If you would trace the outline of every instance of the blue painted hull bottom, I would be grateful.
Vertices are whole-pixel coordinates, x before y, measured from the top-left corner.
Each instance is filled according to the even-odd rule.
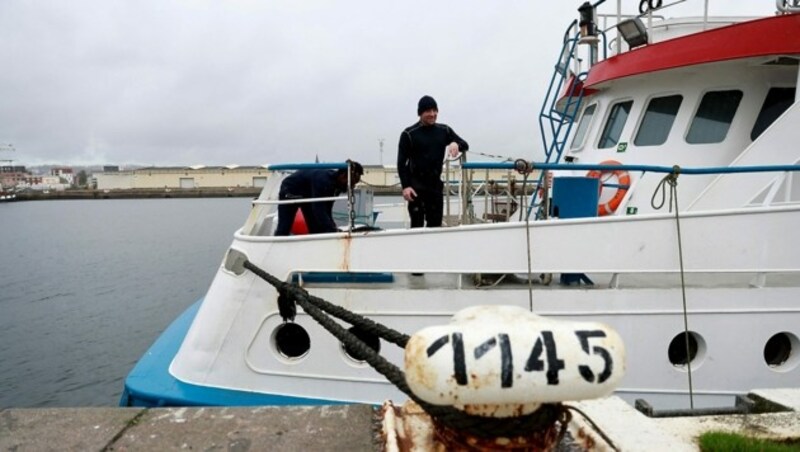
[[[339,401],[325,400],[215,388],[189,384],[179,381],[169,373],[169,366],[179,349],[202,303],[202,299],[195,303],[177,318],[162,334],[139,361],[126,379],[119,406],[151,407],[172,406],[233,406],[274,405],[324,405],[346,403]]]

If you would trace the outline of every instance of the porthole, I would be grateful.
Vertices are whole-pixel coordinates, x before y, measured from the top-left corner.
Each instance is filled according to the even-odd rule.
[[[284,323],[275,329],[273,336],[273,343],[275,348],[282,357],[290,359],[299,359],[306,355],[310,349],[310,338],[306,330],[301,326],[295,323]]]
[[[380,339],[375,335],[365,331],[361,328],[356,326],[348,329],[348,331],[354,335],[378,354],[380,351]],[[364,357],[360,356],[356,350],[352,347],[346,346],[345,344],[341,344],[345,355],[349,358],[360,363],[365,362]]]
[[[800,350],[800,340],[793,334],[786,332],[782,332],[774,335],[767,341],[764,347],[763,354],[765,362],[769,367],[775,370],[784,371],[794,369],[800,360],[800,356],[797,355]]]
[[[673,366],[682,370],[687,370],[687,362],[694,368],[701,364],[705,356],[706,350],[705,340],[697,333],[690,331],[688,334],[688,351],[687,348],[687,334],[682,332],[676,335],[671,341],[668,348],[668,359]]]

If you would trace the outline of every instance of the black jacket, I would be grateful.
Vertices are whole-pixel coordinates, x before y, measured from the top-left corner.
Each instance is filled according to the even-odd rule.
[[[422,189],[441,189],[442,185],[441,179],[442,165],[445,155],[445,147],[452,142],[458,143],[460,151],[467,151],[469,147],[467,142],[462,139],[447,125],[438,123],[428,126],[418,122],[402,131],[399,142],[397,166],[402,188],[413,187],[416,191]]]
[[[279,195],[279,199],[299,199],[331,197],[339,194],[340,190],[336,183],[336,170],[298,170],[282,181]],[[335,201],[311,202],[314,219],[323,232],[334,232],[338,230],[332,216],[332,207]]]

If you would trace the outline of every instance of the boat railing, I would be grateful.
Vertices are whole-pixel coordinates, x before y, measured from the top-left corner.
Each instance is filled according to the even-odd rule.
[[[535,191],[537,173],[528,174],[518,178],[513,167],[505,168],[505,174],[491,174],[489,168],[483,168],[483,172],[472,170],[464,171],[463,166],[467,159],[466,154],[460,154],[459,158],[445,161],[444,179],[445,189],[443,225],[450,226],[479,223],[511,221],[512,216],[527,202],[524,198]],[[461,162],[458,167],[452,164],[457,161]],[[505,162],[510,163],[510,159],[506,158]]]
[[[786,205],[792,203],[787,188],[782,199],[777,199],[781,186],[791,185],[792,173],[800,171],[800,165],[772,165],[709,167],[688,167],[630,164],[613,165],[605,164],[528,162],[523,160],[498,162],[467,162],[463,159],[460,165],[461,179],[458,183],[458,194],[460,202],[458,213],[454,216],[450,202],[450,189],[446,190],[446,218],[461,217],[458,221],[446,223],[450,225],[481,223],[489,221],[510,221],[517,210],[521,221],[546,219],[545,215],[530,216],[531,211],[527,203],[529,190],[539,188],[532,178],[528,187],[529,175],[538,173],[547,174],[562,172],[587,171],[611,172],[618,171],[664,174],[689,175],[719,175],[745,173],[762,173],[767,172],[786,173],[775,178],[763,199],[747,204],[765,206]],[[265,223],[268,219],[274,222],[276,214],[275,205],[347,200],[348,232],[356,229],[355,220],[372,219],[357,211],[352,191],[346,195],[304,199],[278,200],[276,190],[279,184],[275,184],[272,195],[264,195],[252,202],[253,206],[268,208],[251,216],[244,230],[251,235],[264,235],[271,227]],[[504,169],[509,174],[507,183],[490,184],[487,175],[481,185],[484,191],[483,204],[483,217],[478,218],[475,213],[474,204],[477,193],[474,188],[474,172]],[[270,169],[288,170],[296,168],[342,168],[344,164],[302,164],[298,165],[276,165]],[[620,212],[624,210],[641,177],[633,179],[620,206]],[[523,181],[518,185],[511,176],[512,172],[520,172]],[[551,183],[544,183],[546,191],[543,197],[549,200]],[[448,185],[452,182],[449,167],[446,172]],[[619,187],[619,185],[605,182],[604,187]]]
[[[253,208],[259,210],[250,216],[243,229],[250,235],[264,235],[274,228],[274,223],[277,213],[274,207],[279,205],[300,204],[322,202],[334,202],[338,200],[347,200],[347,231],[351,231],[356,228],[356,220],[358,216],[356,210],[355,194],[351,182],[352,173],[348,170],[348,188],[346,194],[342,195],[326,197],[278,200],[280,183],[272,183],[269,188],[265,187],[258,199],[252,201]],[[272,174],[287,173],[298,170],[319,169],[339,169],[350,168],[350,161],[344,162],[330,162],[270,164],[266,168],[274,173]],[[284,180],[280,177],[279,181]]]
[[[763,165],[712,167],[695,167],[667,166],[632,164],[623,164],[559,163],[528,162],[523,160],[519,160],[515,162],[465,162],[462,166],[463,171],[494,169],[503,169],[529,171],[539,170],[544,176],[550,172],[569,171],[590,171],[609,172],[620,171],[684,175],[715,175],[774,172],[786,174],[776,178],[764,200],[760,205],[766,206],[773,205],[778,191],[781,185],[785,181],[791,182],[791,173],[800,171],[800,164],[782,165]],[[638,180],[634,180],[620,206],[622,209],[627,204]],[[525,219],[539,220],[545,217],[538,215],[530,218],[531,209],[529,208]],[[787,195],[782,203],[790,202]],[[614,184],[604,184],[604,186],[619,186]]]
[[[319,202],[333,201],[340,200],[345,200],[349,197],[345,195],[340,196],[313,198],[292,199],[282,200],[253,200],[252,203],[254,205],[278,205],[297,204],[301,204]]]
[[[627,20],[637,19],[646,21],[645,27],[649,31],[660,27],[659,22],[666,20],[666,16],[659,13],[688,1],[684,0],[663,1],[659,0],[645,0],[638,2],[639,8],[638,13],[622,13],[622,2],[617,2],[616,13],[610,13],[596,14],[597,19],[602,21],[599,28],[601,32],[607,33],[615,30],[618,24]],[[615,55],[622,53],[622,40],[619,34],[608,41],[608,49],[613,50]],[[779,11],[788,11],[798,12],[791,3],[797,4],[797,0],[776,0]],[[709,20],[709,0],[703,0],[702,25],[704,31],[712,24]],[[647,38],[648,44],[652,42],[652,37],[649,32]]]

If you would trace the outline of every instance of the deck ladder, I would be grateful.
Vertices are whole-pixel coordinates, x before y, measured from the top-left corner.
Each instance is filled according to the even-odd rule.
[[[577,46],[580,40],[580,34],[576,32],[577,21],[573,21],[565,31],[563,44],[548,90],[543,102],[539,117],[539,121],[541,136],[545,153],[545,163],[559,163],[576,117],[580,111],[584,93],[583,82],[587,76],[586,72],[574,73],[570,68],[575,61]],[[528,208],[527,214],[529,217],[534,206],[538,208],[536,218],[543,217],[542,199],[539,195],[539,188],[543,186],[545,173],[541,172],[538,177]]]

